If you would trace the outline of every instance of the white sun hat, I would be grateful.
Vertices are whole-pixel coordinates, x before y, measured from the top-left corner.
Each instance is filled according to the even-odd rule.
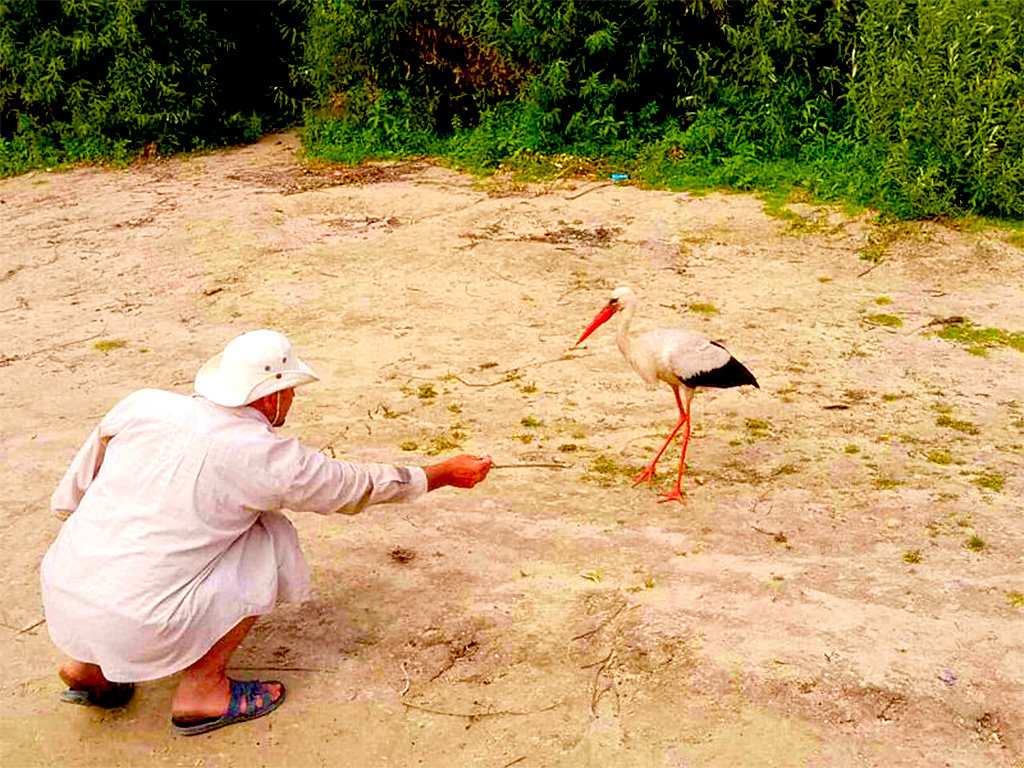
[[[241,334],[227,344],[223,352],[210,359],[197,373],[194,384],[196,392],[217,404],[230,407],[246,405],[268,394],[320,380],[318,376],[295,354],[291,343],[284,334],[272,330],[262,329]]]

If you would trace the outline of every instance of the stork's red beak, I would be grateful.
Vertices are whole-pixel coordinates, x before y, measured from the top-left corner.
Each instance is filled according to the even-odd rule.
[[[601,309],[594,318],[590,324],[582,334],[574,346],[578,346],[580,344],[599,327],[606,322],[615,314],[617,307],[610,303]]]

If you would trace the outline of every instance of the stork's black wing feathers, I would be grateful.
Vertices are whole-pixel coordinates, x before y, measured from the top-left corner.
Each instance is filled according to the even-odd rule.
[[[683,384],[690,388],[702,387],[715,388],[728,388],[746,385],[752,385],[759,389],[758,383],[752,373],[741,363],[735,358],[730,356],[725,364],[715,369],[698,373],[684,380]],[[711,342],[717,346],[722,347],[715,342]]]

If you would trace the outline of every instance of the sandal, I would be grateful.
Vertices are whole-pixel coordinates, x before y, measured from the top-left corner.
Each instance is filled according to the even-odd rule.
[[[61,702],[89,706],[95,706],[107,709],[125,706],[134,695],[135,687],[134,683],[113,683],[108,687],[99,690],[89,689],[68,689],[60,695]]]
[[[188,736],[203,734],[225,726],[258,718],[273,712],[285,701],[285,686],[278,681],[261,681],[257,680],[243,681],[229,679],[231,690],[230,700],[226,715],[196,719],[171,717],[172,727],[177,734]],[[280,696],[275,700],[271,700],[270,684],[280,685]],[[242,702],[244,698],[245,704],[243,709]]]

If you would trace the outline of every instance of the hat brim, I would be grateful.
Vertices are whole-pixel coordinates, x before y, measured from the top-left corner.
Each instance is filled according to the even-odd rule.
[[[228,407],[237,407],[247,405],[263,396],[279,391],[318,381],[319,377],[301,360],[296,358],[292,369],[272,373],[245,391],[232,387],[224,380],[220,368],[223,353],[219,353],[208,361],[196,374],[194,388],[196,392],[212,402]]]

